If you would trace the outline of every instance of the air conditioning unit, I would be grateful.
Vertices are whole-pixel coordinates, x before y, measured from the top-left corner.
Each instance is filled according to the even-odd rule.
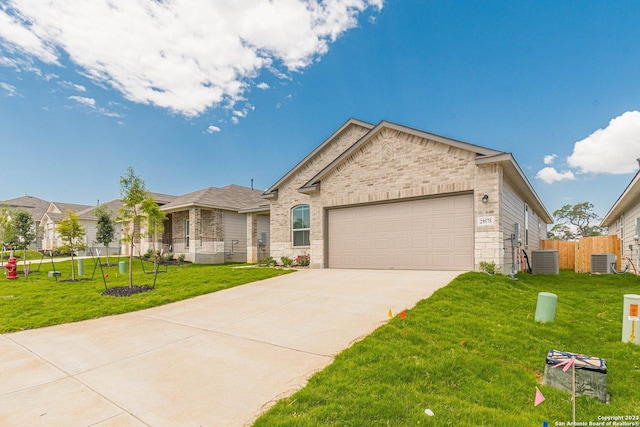
[[[559,267],[558,250],[534,250],[531,254],[531,264],[532,274],[552,274],[556,275],[559,274]]]
[[[591,255],[591,274],[612,274],[616,272],[614,270],[616,265],[617,260],[617,256],[615,254],[607,253],[595,253]]]

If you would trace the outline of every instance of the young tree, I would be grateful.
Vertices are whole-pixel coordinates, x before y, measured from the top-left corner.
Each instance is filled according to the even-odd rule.
[[[5,209],[3,213],[1,223],[3,243],[10,247],[12,252],[16,249],[21,249],[25,251],[29,245],[35,241],[36,235],[36,229],[32,215],[27,211],[23,209],[12,210],[8,211]]]
[[[129,288],[133,287],[133,256],[135,241],[142,237],[141,229],[144,221],[148,222],[149,218],[155,216],[154,210],[158,207],[152,197],[148,197],[146,185],[143,179],[135,174],[133,167],[129,166],[125,175],[120,177],[120,194],[123,202],[123,206],[120,210],[119,219],[123,222],[124,235],[122,239],[124,242],[129,244]]]
[[[166,219],[166,215],[152,198],[148,198],[143,204],[142,208],[145,213],[147,221],[147,234],[153,239],[154,267],[156,272],[158,268],[158,255],[156,245],[157,237],[162,235],[164,228],[164,222]]]
[[[11,220],[8,209],[3,206],[0,210],[0,243],[1,247],[0,258],[0,268],[4,263],[4,252],[8,243],[10,234],[11,234],[10,228],[11,224]]]
[[[109,257],[109,244],[114,240],[115,234],[115,221],[113,220],[111,212],[107,210],[105,206],[100,206],[93,212],[97,219],[96,241],[103,244],[106,252],[107,266],[110,266]]]
[[[86,228],[80,224],[77,214],[70,210],[66,210],[66,216],[57,223],[56,230],[62,241],[62,249],[71,253],[71,266],[72,280],[75,280],[74,257],[76,251],[82,250],[87,246],[84,244],[84,240],[86,233]]]
[[[584,202],[574,205],[568,204],[553,212],[557,224],[551,229],[549,234],[557,239],[564,240],[571,240],[582,237],[586,237],[602,235],[605,230],[601,227],[596,225],[592,225],[592,222],[600,219],[598,215],[593,211],[594,205],[588,202]]]

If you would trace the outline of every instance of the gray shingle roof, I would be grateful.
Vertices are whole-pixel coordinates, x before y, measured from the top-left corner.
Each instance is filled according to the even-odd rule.
[[[265,205],[265,200],[261,197],[262,191],[253,189],[246,187],[233,184],[220,188],[210,187],[180,196],[176,197],[172,202],[162,206],[162,211],[174,211],[194,206],[213,208],[236,211],[255,208]]]
[[[0,206],[5,206],[9,209],[24,209],[31,213],[34,220],[39,221],[46,211],[51,202],[29,195],[24,196],[0,202]]]

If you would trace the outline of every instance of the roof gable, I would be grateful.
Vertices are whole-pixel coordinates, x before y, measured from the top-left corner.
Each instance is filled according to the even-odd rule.
[[[271,197],[276,194],[278,189],[287,181],[311,162],[323,151],[336,140],[337,137],[346,130],[352,127],[356,126],[370,130],[374,128],[374,125],[366,122],[351,118],[348,120],[327,138],[274,184],[266,190],[263,194],[264,197]]]
[[[640,202],[640,171],[638,171],[620,196],[605,216],[600,225],[602,227],[609,227],[627,210]]]
[[[315,175],[300,188],[300,191],[306,192],[315,190],[320,181],[332,171],[339,166],[362,147],[382,132],[386,130],[390,130],[400,132],[428,140],[437,142],[475,153],[480,156],[490,156],[502,153],[501,152],[472,144],[444,137],[386,121],[382,121],[365,135]]]

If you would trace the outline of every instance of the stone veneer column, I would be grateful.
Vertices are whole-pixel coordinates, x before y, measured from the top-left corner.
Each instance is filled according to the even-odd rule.
[[[501,192],[502,170],[500,165],[491,164],[477,166],[474,190],[475,220],[474,228],[475,240],[475,269],[477,270],[481,261],[494,262],[499,272],[504,266],[504,244],[500,227],[501,215],[500,209],[501,203]],[[487,204],[482,201],[484,195],[488,196]]]
[[[246,214],[247,230],[247,262],[252,263],[258,262],[257,244],[258,236],[258,214],[254,213]]]

